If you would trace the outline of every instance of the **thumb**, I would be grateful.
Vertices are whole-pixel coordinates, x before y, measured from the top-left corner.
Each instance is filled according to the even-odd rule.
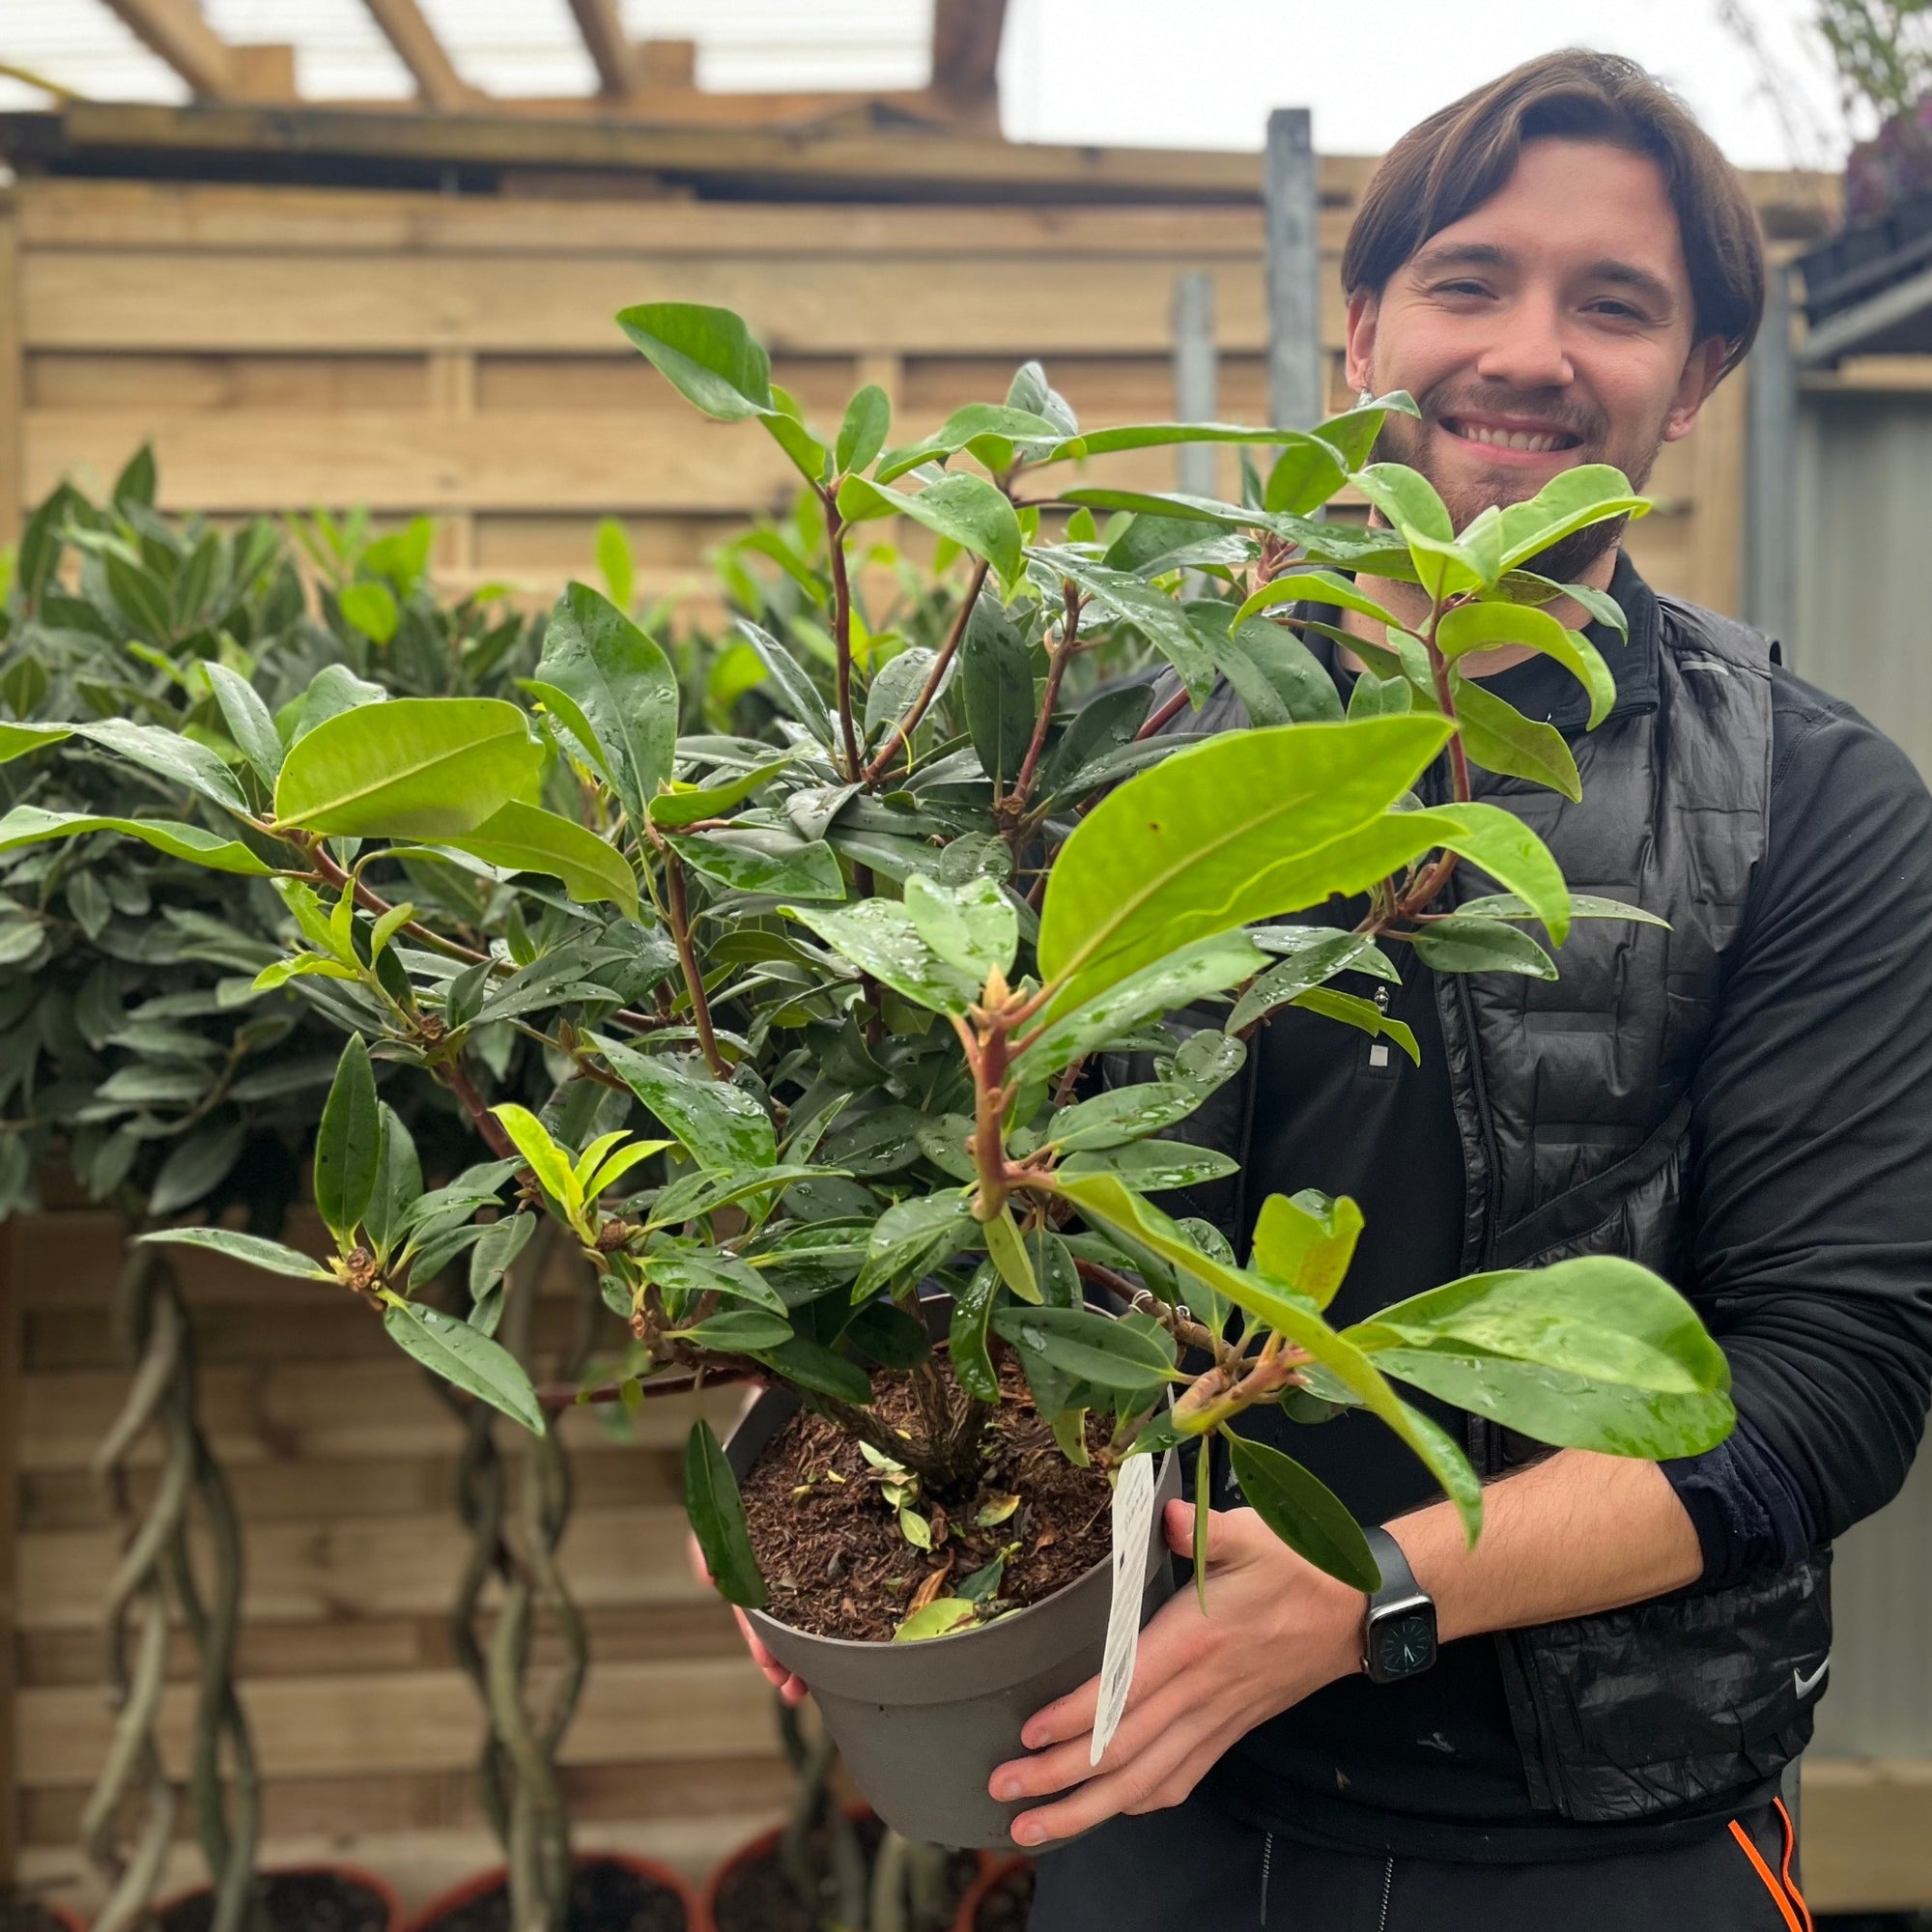
[[[1191,1558],[1194,1553],[1196,1505],[1175,1499],[1167,1504],[1163,1516],[1163,1528],[1168,1547],[1178,1554]],[[1220,1514],[1209,1510],[1206,1555],[1210,1565],[1225,1558],[1227,1530]]]

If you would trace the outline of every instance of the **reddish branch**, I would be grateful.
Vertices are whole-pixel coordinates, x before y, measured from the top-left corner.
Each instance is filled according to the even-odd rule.
[[[917,728],[936,696],[961,640],[988,573],[988,562],[979,560],[949,633],[922,689],[912,704],[895,723],[876,756],[864,768],[864,782],[874,783],[883,777],[899,746],[909,745],[911,732]]]
[[[729,1069],[718,1048],[701,974],[691,934],[682,866],[674,852],[665,850],[668,913],[691,1002],[694,1021],[704,1057],[716,1077],[722,1080],[729,1078]]]

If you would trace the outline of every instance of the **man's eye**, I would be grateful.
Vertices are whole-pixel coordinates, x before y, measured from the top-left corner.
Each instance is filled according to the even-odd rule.
[[[1604,298],[1590,305],[1597,311],[1621,320],[1642,321],[1646,319],[1642,312],[1629,303],[1613,298]]]
[[[1479,282],[1468,280],[1457,280],[1437,284],[1435,293],[1441,294],[1482,296],[1489,293],[1487,287]]]

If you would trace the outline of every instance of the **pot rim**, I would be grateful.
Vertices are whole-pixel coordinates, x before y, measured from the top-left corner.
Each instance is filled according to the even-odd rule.
[[[262,1867],[253,1875],[258,1879],[310,1876],[330,1876],[342,1878],[378,1895],[387,1908],[386,1932],[402,1932],[407,1918],[398,1891],[386,1878],[365,1866],[345,1860],[306,1859]],[[193,1897],[215,1890],[212,1884],[203,1883],[185,1887],[158,1901],[150,1909],[156,1921]]]
[[[684,1908],[688,1932],[698,1932],[704,1921],[698,1918],[699,1905],[696,1893],[681,1874],[655,1860],[619,1850],[580,1849],[573,1853],[573,1868],[588,1863],[612,1863],[630,1870],[672,1893]],[[427,1932],[442,1918],[508,1881],[508,1865],[500,1861],[453,1884],[437,1893],[409,1919],[405,1932]]]

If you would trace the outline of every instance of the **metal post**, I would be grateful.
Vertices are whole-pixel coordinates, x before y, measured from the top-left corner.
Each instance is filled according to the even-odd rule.
[[[1213,422],[1217,410],[1217,376],[1215,335],[1215,285],[1213,275],[1205,271],[1190,271],[1176,276],[1173,300],[1173,362],[1175,416],[1179,422]],[[1213,497],[1217,493],[1217,448],[1211,443],[1178,445],[1177,487],[1184,494]]]
[[[1798,393],[1791,341],[1792,318],[1789,268],[1769,266],[1765,316],[1748,360],[1747,488],[1744,573],[1747,620],[1785,643],[1786,662],[1794,660],[1792,627],[1795,619],[1796,467]]]
[[[1309,109],[1285,108],[1272,111],[1267,122],[1264,191],[1269,328],[1269,408],[1272,427],[1306,429],[1325,415],[1325,386],[1321,327],[1319,185]]]

